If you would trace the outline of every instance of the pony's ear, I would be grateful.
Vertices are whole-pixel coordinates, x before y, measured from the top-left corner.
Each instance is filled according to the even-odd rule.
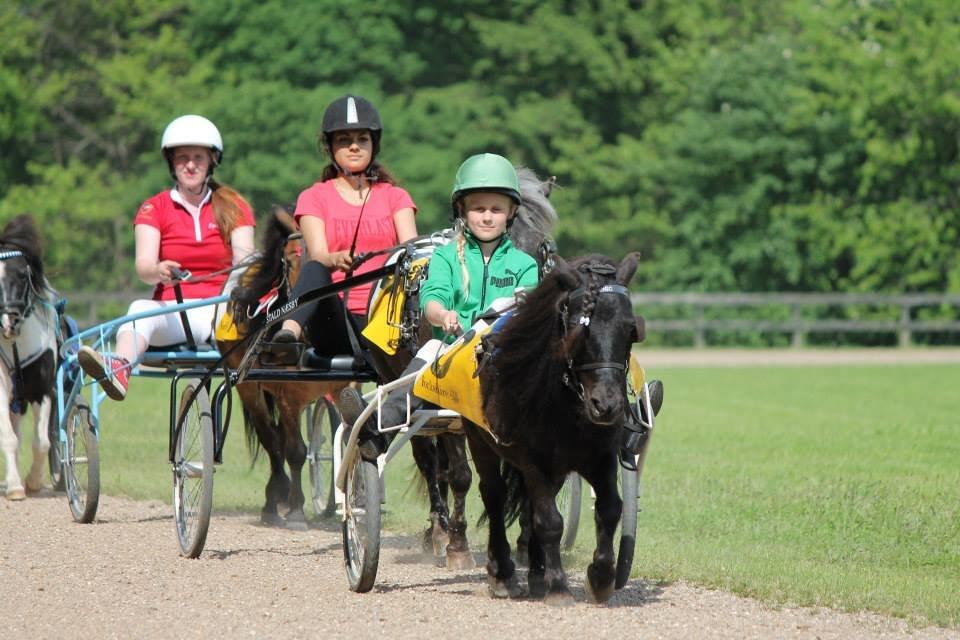
[[[635,324],[633,336],[633,343],[642,343],[645,339],[645,318],[641,315],[635,315]]]
[[[278,206],[274,208],[274,215],[289,231],[291,233],[298,231],[297,225],[293,216],[285,210],[285,208]]]
[[[553,189],[556,185],[557,181],[557,176],[550,176],[545,182],[541,183],[541,190],[543,194],[546,198],[549,198],[551,194]]]
[[[621,284],[627,286],[633,277],[636,271],[640,256],[640,252],[631,252],[625,256],[618,267],[616,275],[616,280]]]
[[[550,275],[556,278],[558,287],[562,290],[567,291],[572,291],[580,286],[580,278],[574,269],[562,258],[558,255],[554,256],[555,263]]]

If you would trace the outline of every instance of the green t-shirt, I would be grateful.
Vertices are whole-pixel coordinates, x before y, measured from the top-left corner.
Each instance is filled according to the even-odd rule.
[[[517,288],[533,289],[538,283],[538,268],[534,259],[516,248],[506,235],[487,263],[484,263],[479,245],[468,235],[464,250],[465,260],[469,277],[469,294],[464,296],[462,283],[461,266],[457,253],[457,239],[434,250],[429,263],[427,277],[420,291],[420,305],[422,310],[430,300],[435,300],[449,310],[457,310],[464,331],[474,324],[477,315],[488,308],[495,299],[512,296]],[[433,336],[442,339],[444,335],[442,329],[433,326]]]

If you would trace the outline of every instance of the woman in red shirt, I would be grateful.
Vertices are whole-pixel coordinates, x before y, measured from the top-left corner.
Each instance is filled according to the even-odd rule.
[[[396,185],[394,179],[376,159],[380,146],[382,126],[378,110],[367,100],[359,96],[347,95],[333,100],[323,116],[321,143],[331,158],[319,181],[300,194],[294,214],[303,234],[310,260],[304,265],[290,297],[295,297],[320,286],[341,281],[351,270],[357,255],[387,248],[416,238],[415,205],[408,193]],[[342,296],[324,299],[295,313],[285,320],[272,341],[282,350],[283,345],[300,341],[303,327],[318,353],[332,355],[351,352],[344,303],[357,333],[365,327],[370,284],[366,284],[351,289]],[[357,275],[382,266],[387,259],[386,255],[373,258],[361,264],[353,274]]]
[[[172,281],[177,271],[189,271],[199,282],[182,282],[181,287],[185,302],[219,295],[229,275],[227,271],[208,278],[203,277],[237,264],[254,250],[254,218],[249,204],[234,190],[215,181],[212,176],[223,155],[222,137],[214,124],[202,116],[187,114],[172,121],[163,132],[161,150],[175,183],[172,189],[160,192],[144,202],[135,216],[134,225],[137,276],[148,284],[156,285],[151,300],[135,300],[128,309],[128,316],[176,304]],[[149,347],[181,343],[187,340],[179,314],[171,313],[124,324],[118,329],[115,356],[107,358],[86,345],[78,352],[78,361],[88,375],[99,381],[109,397],[119,401],[125,397],[130,368]],[[193,339],[199,343],[210,341],[216,308],[211,305],[188,310],[187,314]]]

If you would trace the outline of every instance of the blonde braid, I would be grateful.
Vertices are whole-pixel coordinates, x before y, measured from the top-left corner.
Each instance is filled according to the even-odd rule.
[[[457,254],[461,269],[462,284],[462,288],[464,299],[467,299],[469,295],[469,275],[466,264],[465,256],[466,236],[461,226],[461,228],[456,235],[457,247]]]

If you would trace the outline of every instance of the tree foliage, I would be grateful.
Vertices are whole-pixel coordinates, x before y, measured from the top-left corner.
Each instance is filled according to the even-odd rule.
[[[558,179],[559,243],[563,253],[641,251],[646,257],[637,282],[646,290],[960,291],[960,208],[957,197],[960,126],[960,17],[949,0],[739,0],[521,0],[514,3],[370,1],[361,5],[320,0],[309,2],[134,0],[31,1],[0,6],[0,219],[28,211],[43,221],[54,284],[64,290],[121,288],[133,284],[131,218],[139,202],[170,183],[157,149],[163,126],[179,114],[194,112],[210,116],[225,134],[225,161],[217,174],[248,196],[261,213],[274,203],[290,202],[318,177],[325,160],[316,147],[320,119],[329,100],[350,90],[370,98],[380,107],[385,124],[382,158],[418,202],[420,230],[429,231],[448,222],[451,174],[466,155],[489,149]]]

